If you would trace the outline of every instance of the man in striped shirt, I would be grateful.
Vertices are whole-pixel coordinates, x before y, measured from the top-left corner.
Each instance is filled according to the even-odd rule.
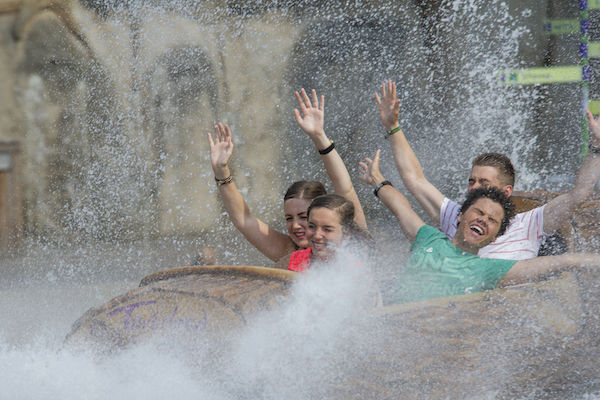
[[[556,197],[545,205],[524,213],[517,214],[504,234],[488,245],[480,249],[478,253],[480,257],[522,260],[536,257],[546,235],[558,230],[579,204],[589,196],[600,176],[600,122],[594,119],[591,113],[587,111],[591,135],[589,152],[583,161],[577,174],[573,188],[569,192]],[[399,101],[396,95],[396,87],[395,82],[389,81],[382,84],[381,98],[376,92],[375,98],[379,107],[381,120],[387,130],[395,162],[405,185],[428,215],[440,226],[440,230],[450,238],[456,233],[457,221],[460,205],[445,196],[425,178],[422,168],[399,125],[398,119],[399,109]],[[515,177],[514,169],[509,159],[499,153],[486,153],[479,156],[474,160],[469,179],[468,191],[482,187],[497,187],[508,197],[512,194]]]
[[[403,303],[464,294],[535,281],[566,269],[585,267],[600,267],[600,254],[566,254],[538,257],[521,260],[483,258],[476,255],[480,249],[491,243],[505,232],[514,214],[514,207],[505,194],[495,187],[479,188],[470,190],[458,216],[460,223],[452,240],[439,230],[426,224],[414,210],[406,197],[392,186],[391,182],[385,179],[379,168],[380,150],[376,151],[374,159],[366,158],[359,163],[360,179],[375,188],[374,193],[394,215],[406,237],[411,243],[410,254],[406,263],[399,271],[386,296],[386,303]]]

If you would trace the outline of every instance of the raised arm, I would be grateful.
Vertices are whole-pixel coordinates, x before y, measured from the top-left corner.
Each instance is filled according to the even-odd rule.
[[[259,219],[253,216],[232,178],[228,165],[234,147],[229,126],[219,123],[214,127],[215,135],[214,141],[210,133],[207,134],[210,148],[211,163],[223,203],[231,221],[250,243],[271,260],[276,261],[295,250],[295,246],[289,236],[275,230]]]
[[[361,205],[346,167],[338,152],[337,152],[333,143],[326,135],[324,129],[324,96],[322,95],[318,98],[315,89],[312,90],[312,102],[304,89],[294,93],[299,104],[300,110],[294,108],[294,113],[297,123],[313,142],[316,148],[319,152],[327,173],[334,186],[334,192],[352,202],[355,208],[355,222],[361,227],[366,229],[366,219]]]
[[[368,184],[375,188],[377,197],[379,197],[386,207],[394,214],[407,238],[412,242],[415,240],[418,230],[426,224],[412,208],[407,198],[390,184],[383,176],[380,171],[379,165],[380,159],[380,150],[377,151],[373,159],[365,158],[363,162],[359,162],[359,168],[361,172],[360,180]],[[387,182],[386,185],[381,183]]]
[[[497,286],[500,287],[531,282],[536,281],[547,276],[560,271],[574,268],[587,267],[600,267],[600,254],[565,254],[554,256],[547,256],[517,261],[504,277],[498,282]]]
[[[586,109],[590,131],[590,143],[594,151],[589,151],[582,163],[575,179],[573,188],[568,192],[555,198],[545,205],[543,217],[543,226],[544,232],[550,234],[561,227],[581,202],[589,197],[600,176],[600,122],[594,118],[590,111]]]
[[[381,85],[381,97],[376,92],[375,99],[379,107],[380,117],[383,124],[388,134],[388,138],[390,142],[396,166],[400,174],[404,184],[427,214],[438,224],[440,220],[440,209],[445,196],[425,178],[421,165],[413,151],[400,127],[398,118],[400,101],[397,99],[395,82],[389,80]]]

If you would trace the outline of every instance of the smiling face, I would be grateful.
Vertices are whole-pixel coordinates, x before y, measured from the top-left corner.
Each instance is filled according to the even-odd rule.
[[[495,240],[500,228],[504,215],[504,211],[502,207],[499,203],[488,198],[478,198],[466,211],[459,214],[458,219],[459,224],[456,234],[452,240],[453,244],[462,249],[471,253],[476,254],[478,250]]]
[[[284,213],[286,221],[286,227],[289,235],[293,242],[301,249],[307,248],[310,246],[307,236],[306,238],[307,226],[307,211],[311,201],[306,199],[298,198],[292,198],[284,201]]]
[[[308,224],[308,238],[313,251],[313,256],[322,259],[326,259],[335,253],[335,249],[341,242],[343,238],[343,228],[341,224],[341,217],[336,211],[322,207],[311,209]]]

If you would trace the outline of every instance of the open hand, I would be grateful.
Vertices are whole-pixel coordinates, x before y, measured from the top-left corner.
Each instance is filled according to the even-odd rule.
[[[224,125],[220,123],[214,126],[215,137],[214,142],[210,133],[207,134],[210,147],[211,164],[217,178],[222,179],[226,178],[228,176],[218,176],[224,169],[228,168],[228,163],[233,151],[233,144],[230,129],[228,125]]]
[[[308,136],[314,141],[321,136],[325,136],[324,129],[324,96],[322,95],[318,98],[315,90],[311,90],[312,98],[312,103],[304,89],[301,89],[299,94],[296,90],[295,96],[299,104],[300,110],[294,108],[294,113],[297,123]]]
[[[591,135],[590,138],[590,143],[596,146],[600,146],[600,121],[592,115],[592,113],[588,110],[586,110],[586,114],[588,118],[588,122]]]
[[[381,121],[382,123],[388,131],[398,126],[399,107],[400,101],[396,97],[397,95],[395,82],[389,80],[383,83],[381,89],[381,97],[379,97],[378,93],[375,93],[375,99],[379,107]]]
[[[358,163],[360,174],[360,180],[365,183],[375,187],[385,179],[381,173],[379,165],[380,163],[380,156],[381,150],[377,150],[373,159],[366,158],[362,161]]]

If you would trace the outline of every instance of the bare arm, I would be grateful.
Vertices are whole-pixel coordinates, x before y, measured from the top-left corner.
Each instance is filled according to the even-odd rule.
[[[573,188],[569,192],[555,198],[545,205],[543,217],[544,219],[543,226],[545,233],[551,233],[560,228],[581,202],[588,198],[593,190],[594,186],[600,177],[600,154],[588,152],[582,163],[580,168],[577,174]],[[591,134],[590,143],[595,146],[600,146],[600,122],[594,118],[590,112],[586,110]]]
[[[273,267],[274,268],[279,269],[283,269],[287,270],[288,269],[291,257],[291,253],[287,255],[278,260]]]
[[[294,113],[297,123],[313,142],[318,150],[324,150],[330,146],[331,142],[324,132],[324,96],[317,97],[316,91],[313,89],[311,93],[312,97],[312,102],[303,88],[300,93],[294,92],[299,105],[300,111],[294,108]],[[366,219],[361,205],[346,167],[338,152],[334,149],[326,154],[322,154],[321,157],[327,173],[334,186],[334,192],[353,203],[355,210],[355,215],[354,220],[361,227],[366,229]]]
[[[256,247],[259,251],[271,260],[276,261],[295,250],[295,246],[289,236],[275,230],[265,223],[252,215],[243,197],[236,186],[235,181],[231,180],[230,182],[219,186],[219,190],[223,203],[231,221],[250,243]],[[225,179],[231,175],[228,167],[228,163],[233,151],[233,144],[229,127],[220,123],[214,126],[215,136],[214,142],[210,133],[207,134],[210,147],[211,163],[216,179]]]
[[[425,178],[421,165],[401,129],[392,134],[389,138],[396,166],[406,187],[415,198],[420,205],[435,222],[439,224],[440,218],[440,209],[445,196]],[[380,98],[376,92],[375,99],[379,107],[381,121],[388,132],[395,128],[399,127],[398,117],[399,111],[399,101],[396,95],[396,84],[389,79],[387,82],[382,84],[382,94]]]
[[[537,257],[532,259],[517,261],[504,277],[498,282],[497,286],[500,287],[530,282],[538,280],[553,273],[568,269],[580,267],[596,267],[600,266],[600,254],[565,254],[554,256]]]
[[[394,214],[407,238],[412,242],[415,240],[418,230],[426,224],[412,208],[407,198],[401,193],[389,184],[379,187],[378,196],[388,209]],[[361,171],[361,175],[360,179],[373,187],[378,187],[379,184],[385,180],[379,169],[380,150],[377,150],[373,160],[366,158],[361,162],[359,162],[359,167]]]

